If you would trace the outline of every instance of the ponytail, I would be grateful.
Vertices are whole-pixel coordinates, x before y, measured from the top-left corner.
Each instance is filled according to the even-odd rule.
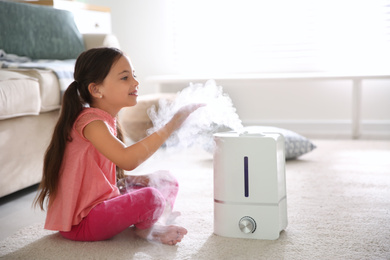
[[[60,169],[65,151],[67,141],[72,141],[70,134],[73,125],[77,117],[82,110],[84,105],[78,94],[78,82],[74,81],[68,87],[63,96],[61,109],[59,118],[54,130],[51,141],[45,153],[43,167],[42,179],[39,188],[40,192],[35,199],[33,205],[35,206],[39,205],[42,210],[44,209],[44,202],[46,197],[50,197],[54,198],[56,194],[58,185]]]

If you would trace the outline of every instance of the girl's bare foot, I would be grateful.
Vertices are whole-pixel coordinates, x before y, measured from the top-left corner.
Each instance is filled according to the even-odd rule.
[[[157,224],[155,224],[152,228],[148,229],[135,229],[136,234],[140,237],[143,238],[153,241],[160,242],[164,244],[171,245],[175,245],[179,242],[181,242],[182,238],[187,234],[187,230],[185,228],[178,226],[173,225],[165,226]]]

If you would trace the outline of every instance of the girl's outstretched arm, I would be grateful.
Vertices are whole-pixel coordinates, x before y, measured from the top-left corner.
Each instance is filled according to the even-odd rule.
[[[84,129],[83,133],[86,139],[87,139],[95,146],[97,150],[119,167],[125,170],[133,170],[156,152],[161,145],[165,142],[172,133],[180,127],[190,114],[202,106],[205,106],[202,104],[191,104],[193,105],[188,105],[180,109],[166,125],[157,131],[138,142],[130,146],[126,147],[126,145],[114,136],[113,136],[104,122],[99,120],[89,123]]]

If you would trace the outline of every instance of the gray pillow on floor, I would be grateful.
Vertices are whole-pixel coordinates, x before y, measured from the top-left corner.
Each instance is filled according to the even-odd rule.
[[[266,133],[267,132],[274,132],[279,133],[284,136],[285,140],[285,157],[288,161],[288,159],[294,159],[315,149],[316,147],[309,139],[290,130],[285,129],[271,126],[250,126],[245,128],[248,129],[253,128],[257,131]]]

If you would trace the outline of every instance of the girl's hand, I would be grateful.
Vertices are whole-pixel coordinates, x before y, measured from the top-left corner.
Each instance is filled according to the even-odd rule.
[[[145,175],[129,175],[131,176],[126,176],[126,184],[130,186],[140,186],[145,187],[149,186],[150,179],[149,176]]]
[[[174,127],[175,129],[179,128],[188,117],[199,108],[204,106],[207,104],[189,104],[179,109],[173,117],[171,121],[174,123]]]
[[[117,186],[121,194],[125,194],[133,190],[135,190],[141,188],[148,187],[150,184],[150,180],[149,176],[145,175],[130,175],[132,176],[127,175],[126,177],[121,179],[117,181]]]

